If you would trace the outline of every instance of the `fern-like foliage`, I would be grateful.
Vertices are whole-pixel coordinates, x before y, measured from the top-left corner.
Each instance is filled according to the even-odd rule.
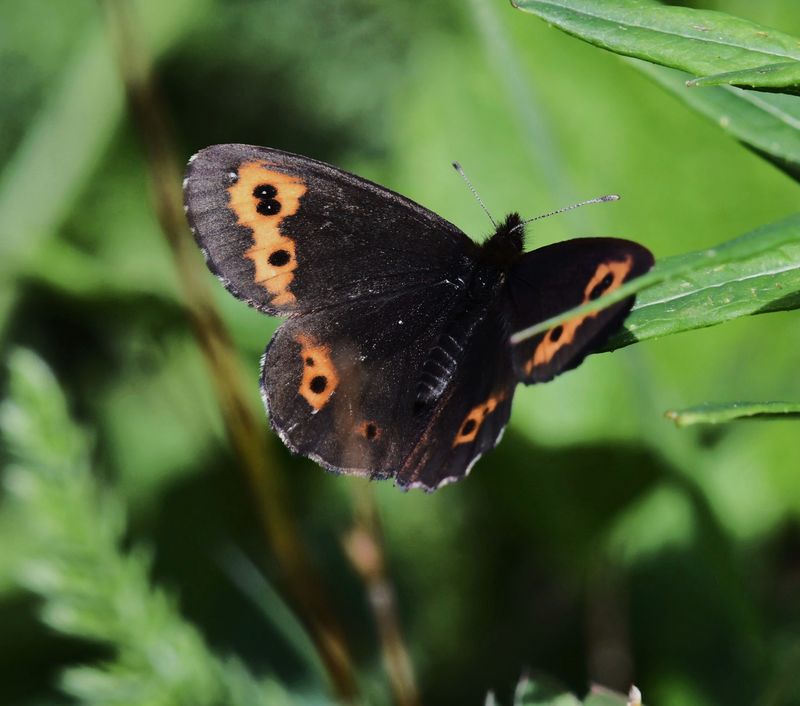
[[[18,350],[10,358],[10,395],[0,408],[0,430],[13,462],[5,471],[4,483],[22,525],[19,529],[33,536],[32,554],[20,572],[23,583],[43,598],[43,619],[51,628],[69,635],[102,643],[112,648],[114,657],[105,663],[69,668],[62,677],[63,690],[85,704],[140,706],[277,706],[299,703],[273,679],[256,680],[238,660],[217,658],[209,649],[199,632],[182,618],[174,602],[162,591],[150,586],[148,553],[139,549],[126,554],[119,549],[126,524],[124,508],[113,492],[100,486],[91,469],[91,440],[71,419],[64,396],[48,367],[30,351]]]

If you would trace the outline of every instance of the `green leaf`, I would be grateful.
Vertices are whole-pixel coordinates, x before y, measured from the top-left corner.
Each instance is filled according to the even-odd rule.
[[[777,223],[766,226],[712,249],[660,260],[651,272],[628,283],[611,293],[511,335],[511,342],[515,344],[573,318],[585,316],[636,293],[640,293],[623,331],[610,341],[605,350],[611,350],[639,341],[716,324],[747,315],[800,308],[800,213]]]
[[[325,668],[311,638],[300,620],[280,594],[243,552],[232,545],[220,553],[219,561],[228,576],[264,617],[283,637],[287,643],[305,663],[313,667],[321,683],[325,682],[326,675]]]
[[[514,0],[515,7],[533,13],[566,32],[604,49],[703,76],[752,69],[778,63],[795,63],[800,60],[800,40],[791,36],[749,21],[719,12],[679,7],[666,7],[649,0]],[[790,73],[788,86],[794,86],[795,73]],[[770,88],[782,87],[773,83]]]
[[[740,317],[756,314],[800,308],[800,214],[778,223],[766,226],[712,250],[666,259],[661,266],[661,272],[675,272],[660,284],[641,293],[622,333],[615,337],[608,347],[617,347],[652,338],[715,325]]]
[[[686,73],[653,65],[632,59],[630,63],[695,110],[708,118],[733,137],[747,144],[795,178],[800,180],[800,101],[797,97],[745,91],[731,86],[709,87],[701,91],[686,90],[686,82],[689,77]]]
[[[698,424],[718,424],[737,420],[758,419],[779,419],[800,418],[800,403],[770,401],[762,402],[707,403],[680,410],[670,410],[664,415],[675,422],[678,427],[683,427]]]
[[[44,472],[57,474],[68,472],[77,468],[84,469],[88,463],[89,449],[86,435],[71,422],[66,401],[49,369],[37,355],[20,348],[11,354],[9,364],[12,371],[9,381],[9,397],[0,408],[0,427],[5,444],[14,457],[26,459]]]
[[[723,85],[730,85],[748,88],[775,89],[785,88],[788,93],[800,94],[800,62],[793,61],[771,64],[755,68],[735,71],[730,71],[690,80],[685,83],[689,87],[701,87]]]

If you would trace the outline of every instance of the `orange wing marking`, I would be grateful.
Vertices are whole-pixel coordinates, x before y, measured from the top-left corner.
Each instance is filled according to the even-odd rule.
[[[577,330],[585,321],[596,317],[602,310],[569,320],[547,331],[537,346],[532,356],[527,360],[524,368],[526,375],[530,375],[534,368],[549,363],[561,348],[570,344],[574,341]],[[616,289],[621,285],[632,268],[633,260],[630,255],[621,261],[602,262],[597,268],[594,274],[585,288],[582,304],[586,304],[600,296]],[[610,282],[604,286],[604,282],[610,276]]]
[[[357,428],[357,433],[361,436],[369,441],[375,441],[380,438],[382,431],[380,427],[373,421],[365,420]]]
[[[488,397],[486,401],[472,408],[466,416],[461,424],[453,442],[453,447],[466,443],[472,442],[476,437],[485,419],[496,410],[497,406],[505,399],[506,395],[502,391]]]
[[[303,365],[303,372],[300,384],[299,392],[313,409],[315,413],[321,410],[328,402],[338,386],[339,382],[339,376],[330,356],[330,347],[318,344],[309,337],[300,333],[295,340],[301,347],[300,355]]]
[[[238,180],[228,188],[229,208],[235,213],[238,223],[250,229],[255,244],[244,253],[255,265],[254,281],[274,295],[271,303],[276,306],[292,305],[297,299],[288,288],[294,278],[293,272],[297,265],[294,240],[280,232],[280,222],[298,212],[301,197],[308,191],[303,181],[293,176],[269,169],[268,163],[253,161],[242,163],[238,169]],[[259,196],[256,192],[259,188],[266,190],[269,196]],[[268,200],[269,209],[263,207]]]

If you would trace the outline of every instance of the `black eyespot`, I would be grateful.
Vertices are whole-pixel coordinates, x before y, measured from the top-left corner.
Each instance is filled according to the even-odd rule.
[[[310,357],[306,357],[305,362],[306,366],[313,367],[314,365],[314,361],[313,357],[308,356]]]
[[[326,390],[327,384],[327,377],[320,375],[313,377],[309,384],[310,388],[312,392],[316,394],[320,394]]]
[[[273,185],[269,184],[262,184],[255,187],[253,192],[253,196],[260,200],[267,199],[271,199],[277,195],[277,189]]]
[[[260,200],[256,207],[257,212],[262,215],[273,215],[277,213],[281,210],[281,205],[276,199],[268,199],[264,200]]]
[[[277,213],[281,210],[281,203],[274,198],[278,193],[276,188],[270,184],[260,184],[253,189],[253,196],[259,200],[256,206],[256,211],[262,215],[273,215]]]
[[[290,253],[286,250],[281,249],[275,251],[270,254],[268,260],[269,264],[274,266],[279,267],[286,265],[291,259]]]
[[[557,342],[560,338],[563,332],[563,325],[558,325],[550,331],[550,335],[549,337],[551,342]]]
[[[470,419],[466,420],[462,428],[461,432],[462,436],[467,436],[477,427],[477,423],[474,419],[470,418]]]
[[[377,426],[373,423],[368,423],[365,428],[365,434],[366,438],[371,440],[375,438],[377,434]]]
[[[600,297],[608,288],[613,282],[614,280],[613,274],[609,273],[591,290],[589,297],[590,300],[594,300]]]

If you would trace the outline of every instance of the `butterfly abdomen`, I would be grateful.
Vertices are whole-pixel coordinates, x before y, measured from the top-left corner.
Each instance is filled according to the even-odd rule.
[[[491,267],[482,267],[475,271],[469,283],[459,312],[428,354],[423,364],[417,385],[415,406],[418,411],[428,407],[438,401],[453,378],[476,329],[487,313],[488,309],[495,298],[496,290],[502,285],[504,278],[500,271]]]
[[[422,408],[428,407],[440,398],[453,376],[462,357],[464,346],[469,337],[470,328],[457,330],[454,326],[451,331],[440,338],[437,344],[429,353],[423,366],[417,386],[416,401],[417,407]]]

